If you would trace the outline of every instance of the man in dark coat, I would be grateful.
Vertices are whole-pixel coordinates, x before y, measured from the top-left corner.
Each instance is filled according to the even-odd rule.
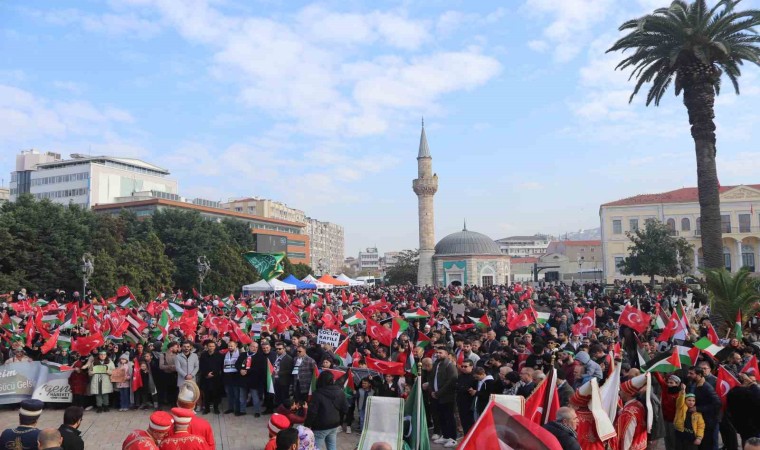
[[[294,400],[299,403],[306,401],[311,384],[312,379],[316,365],[315,361],[306,354],[307,349],[305,345],[298,345],[296,349],[296,356],[293,360],[293,368],[292,372],[293,378],[293,392]]]
[[[575,391],[570,385],[565,378],[565,373],[561,370],[557,370],[557,389],[559,396],[559,402],[561,407],[568,406],[570,398],[571,398]]]
[[[216,343],[209,340],[206,344],[206,351],[200,354],[198,375],[200,380],[200,388],[204,395],[204,405],[203,414],[208,414],[212,405],[216,414],[220,413],[219,408],[219,404],[221,400],[221,394],[223,387],[222,378],[224,359],[223,355],[216,351]]]
[[[258,343],[254,341],[248,345],[248,351],[240,354],[236,366],[244,384],[240,387],[240,394],[239,398],[241,413],[235,415],[244,415],[246,411],[247,400],[249,392],[251,394],[254,411],[254,417],[260,417],[261,413],[262,394],[265,390],[266,380],[266,356],[259,349]]]
[[[578,420],[575,410],[569,407],[561,407],[557,412],[556,421],[547,423],[543,427],[553,435],[555,436],[564,450],[582,450],[578,441],[576,431]]]
[[[78,406],[68,406],[64,412],[63,424],[58,429],[63,439],[62,446],[62,450],[84,450],[84,443],[81,437],[81,433],[79,429],[83,415],[84,409]]]
[[[275,369],[275,408],[283,404],[286,400],[290,398],[290,388],[293,378],[292,374],[293,368],[293,358],[287,354],[285,345],[282,341],[275,344],[275,352],[276,356],[273,365]]]
[[[459,414],[464,434],[467,433],[474,422],[474,418],[472,409],[473,399],[471,392],[474,380],[473,375],[473,363],[469,360],[464,360],[461,365],[456,385],[456,393],[457,410]]]
[[[38,436],[40,431],[37,427],[37,423],[43,409],[44,404],[41,400],[29,399],[21,402],[19,410],[19,426],[6,429],[0,433],[0,449],[31,450],[38,450]]]
[[[449,356],[449,350],[445,347],[439,347],[436,351],[437,358],[432,371],[432,376],[428,388],[431,392],[431,398],[432,408],[438,409],[441,429],[442,437],[433,442],[445,445],[456,444],[456,424],[454,416],[454,412],[456,393],[457,370],[455,365],[451,360]]]
[[[737,431],[744,441],[752,437],[760,437],[760,414],[757,413],[757,409],[760,404],[760,387],[745,374],[740,374],[740,379],[742,382],[742,386],[738,386],[730,390],[727,395],[727,414]]]
[[[706,381],[704,369],[697,367],[693,367],[688,370],[688,377],[692,384],[689,386],[689,392],[695,394],[697,411],[702,414],[705,424],[704,437],[700,445],[700,449],[711,449],[718,438],[719,422],[719,418],[722,404],[717,394],[710,384]]]

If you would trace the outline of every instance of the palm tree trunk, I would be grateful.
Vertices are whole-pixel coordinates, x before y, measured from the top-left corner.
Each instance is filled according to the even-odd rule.
[[[712,84],[705,75],[696,76],[692,83],[685,83],[684,90],[684,103],[687,108],[691,127],[691,133],[695,143],[695,149],[697,164],[697,180],[701,219],[701,236],[705,268],[719,268],[724,267],[720,209],[719,188],[716,165],[716,143],[714,117],[714,108],[715,92]]]

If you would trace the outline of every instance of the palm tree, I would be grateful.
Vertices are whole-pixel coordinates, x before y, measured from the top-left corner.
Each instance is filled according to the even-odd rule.
[[[719,269],[705,269],[705,286],[709,294],[711,305],[711,312],[719,316],[729,329],[740,311],[744,318],[750,317],[760,310],[760,294],[757,281],[751,277],[748,269],[744,268],[733,275],[724,268]]]
[[[715,161],[716,153],[716,142],[714,118],[714,101],[721,88],[721,76],[725,74],[739,94],[740,66],[746,61],[760,65],[760,38],[753,29],[760,24],[760,11],[754,10],[737,11],[736,7],[742,0],[721,0],[713,8],[708,8],[705,0],[696,0],[691,3],[676,0],[667,8],[661,8],[646,16],[625,22],[619,29],[628,32],[606,52],[631,50],[635,52],[618,63],[617,69],[631,69],[631,78],[637,79],[630,101],[645,83],[652,83],[645,102],[648,107],[652,102],[657,106],[673,81],[676,97],[683,91],[696,152],[698,189],[701,217],[701,235],[706,268],[719,268],[723,266],[719,187]]]

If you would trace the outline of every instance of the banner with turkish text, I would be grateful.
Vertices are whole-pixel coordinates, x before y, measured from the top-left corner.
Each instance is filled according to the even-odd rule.
[[[72,394],[68,381],[71,371],[45,365],[38,361],[26,362],[13,363],[0,366],[0,404],[10,404],[19,403],[24,400],[32,398],[41,400],[45,402],[58,402],[67,403],[72,401]]]

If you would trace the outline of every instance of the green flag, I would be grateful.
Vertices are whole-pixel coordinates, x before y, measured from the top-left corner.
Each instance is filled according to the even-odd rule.
[[[404,430],[404,438],[410,450],[431,450],[425,409],[422,396],[421,377],[417,377],[412,390],[405,402],[404,407],[404,424],[409,423],[409,430]]]
[[[264,279],[268,281],[278,276],[284,272],[282,265],[282,261],[286,255],[284,252],[276,253],[267,253],[247,252],[242,255],[250,265],[252,265],[261,276]]]

